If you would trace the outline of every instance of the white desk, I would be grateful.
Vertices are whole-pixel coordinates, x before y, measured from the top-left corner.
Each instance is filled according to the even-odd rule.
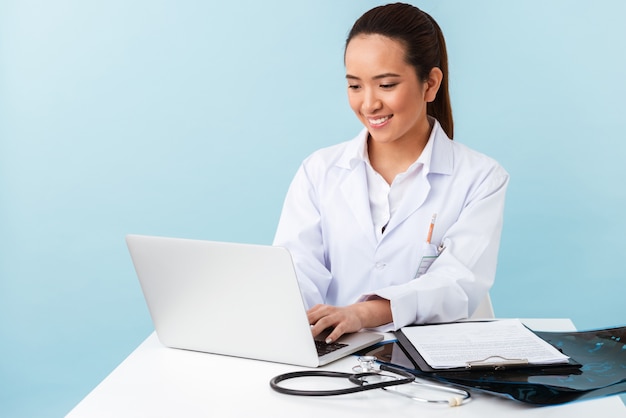
[[[296,418],[335,416],[348,418],[381,417],[481,417],[547,417],[551,418],[626,417],[626,408],[619,397],[615,396],[554,406],[538,407],[486,394],[473,394],[472,401],[460,407],[452,408],[442,405],[423,404],[378,390],[334,397],[298,397],[276,393],[269,386],[269,380],[276,375],[300,369],[293,366],[165,348],[153,333],[125,360],[67,415],[71,418],[88,417],[280,417]],[[572,322],[566,319],[536,320],[523,320],[527,325],[536,330],[557,331],[574,330]],[[349,371],[357,361],[351,356],[325,367],[330,370]]]

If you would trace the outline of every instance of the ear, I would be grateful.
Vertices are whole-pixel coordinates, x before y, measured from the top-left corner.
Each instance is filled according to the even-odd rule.
[[[425,102],[433,102],[435,99],[440,86],[443,79],[443,74],[440,68],[436,67],[433,67],[430,72],[428,78],[425,83]]]

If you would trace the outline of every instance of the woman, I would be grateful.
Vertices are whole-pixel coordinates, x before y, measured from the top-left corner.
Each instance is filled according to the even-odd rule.
[[[331,327],[327,342],[334,341],[344,333],[387,325],[382,329],[396,329],[409,324],[453,321],[469,317],[487,295],[495,276],[508,174],[495,161],[452,140],[453,123],[448,91],[448,70],[445,42],[439,26],[428,14],[411,5],[398,3],[374,8],[357,20],[348,36],[344,56],[350,106],[365,128],[353,140],[317,151],[303,162],[289,187],[273,245],[287,246],[293,257],[314,336]]]

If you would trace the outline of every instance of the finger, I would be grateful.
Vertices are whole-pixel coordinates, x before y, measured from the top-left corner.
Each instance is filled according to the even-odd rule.
[[[329,315],[332,311],[331,306],[327,305],[318,304],[311,308],[307,313],[307,317],[310,324],[314,325],[322,318]]]
[[[308,319],[310,324],[315,324],[319,318],[318,319],[320,309],[323,305],[318,304],[316,305],[315,305],[306,312],[307,316]]]
[[[343,328],[343,323],[339,323],[334,327],[333,331],[329,334],[325,340],[326,343],[329,344],[333,342],[338,340],[345,332],[343,331],[344,327]]]
[[[333,329],[336,325],[336,319],[332,316],[328,315],[326,316],[322,316],[311,328],[312,333],[315,338],[320,334],[328,329]]]
[[[321,304],[317,304],[315,305],[306,312],[308,313],[315,312],[319,310],[324,308],[324,307],[329,305]]]

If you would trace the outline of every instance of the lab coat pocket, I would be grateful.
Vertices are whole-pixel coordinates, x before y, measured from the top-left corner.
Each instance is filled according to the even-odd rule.
[[[421,257],[414,278],[418,278],[426,272],[437,258],[439,254],[437,246],[426,242],[425,242],[420,245],[419,250],[419,256]]]

